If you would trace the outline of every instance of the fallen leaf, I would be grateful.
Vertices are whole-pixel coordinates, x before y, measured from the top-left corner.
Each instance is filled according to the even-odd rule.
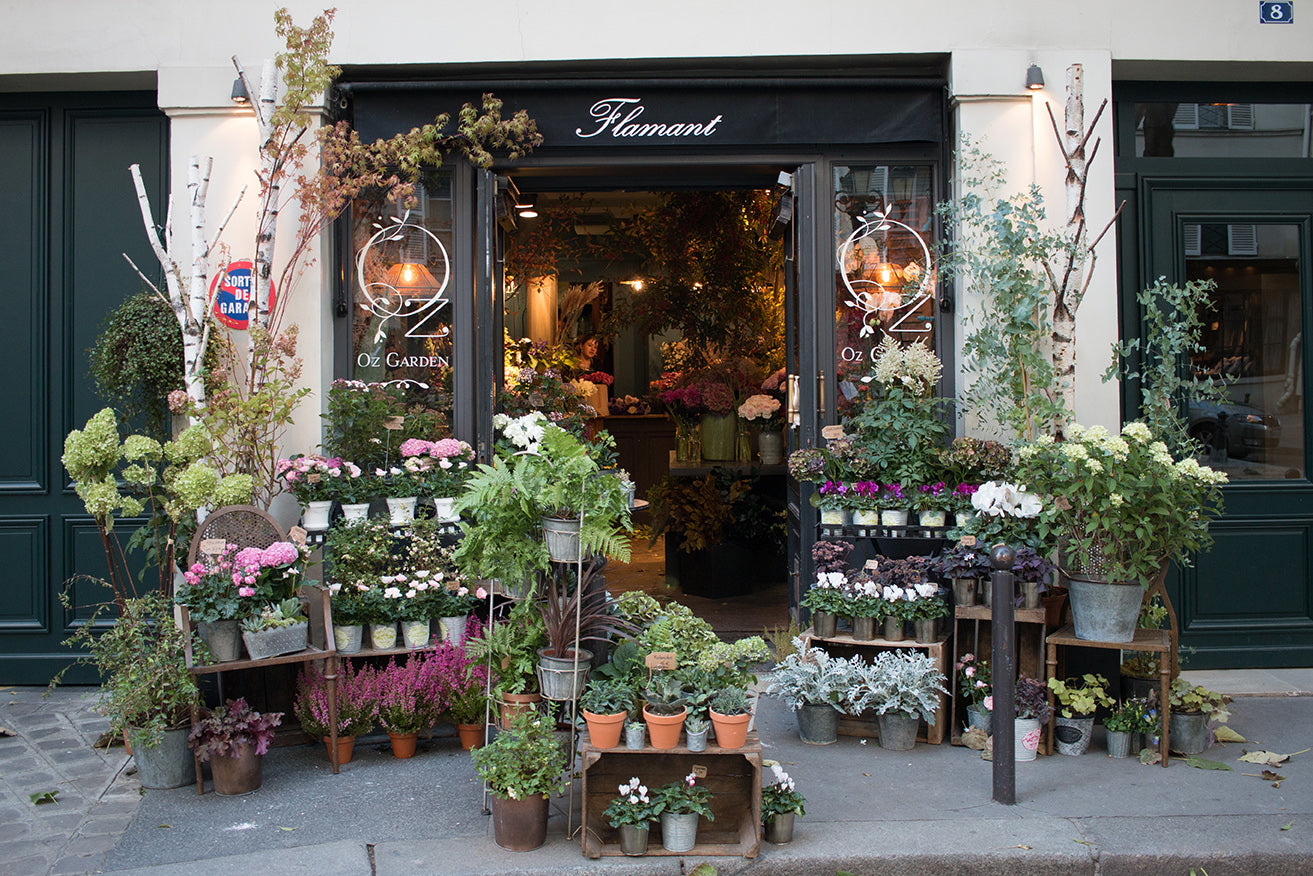
[[[708,863],[701,863],[691,871],[688,876],[717,876],[717,871],[715,867]]]
[[[1247,751],[1240,756],[1239,760],[1243,762],[1267,765],[1268,766],[1277,766],[1287,761],[1292,756],[1288,754],[1280,754],[1263,750],[1256,750],[1251,752]]]
[[[289,831],[287,832],[293,831],[297,829],[296,827],[292,827],[280,826],[279,829],[283,831]]]
[[[861,774],[865,777],[870,777],[871,774],[869,773],[865,773],[865,772]]]
[[[29,794],[29,798],[32,804],[36,805],[53,804],[58,805],[57,795],[59,791],[51,790],[52,791],[38,792]]]
[[[1290,830],[1293,826],[1293,821],[1289,822],[1281,827],[1280,830],[1285,831]]]
[[[157,829],[168,829],[172,827],[171,824],[164,823],[157,825]]]
[[[16,732],[7,727],[0,725],[0,736],[7,737],[13,737],[17,736]]]
[[[1011,848],[1015,848],[1025,850],[1031,850],[1032,846],[1021,844],[1016,844],[1018,845],[1003,847],[999,847],[1000,849]]]
[[[1140,762],[1145,765],[1155,765],[1161,762],[1161,753],[1156,749],[1145,748],[1141,750],[1139,757]]]
[[[1190,766],[1200,769],[1209,770],[1232,771],[1232,767],[1223,763],[1194,756],[1189,756],[1185,758],[1185,763]]]
[[[1225,725],[1220,725],[1214,731],[1214,736],[1217,742],[1232,743],[1244,743],[1249,741],[1236,731]]]
[[[1073,841],[1077,843],[1091,846],[1095,845],[1093,842],[1080,839],[1073,839]]]

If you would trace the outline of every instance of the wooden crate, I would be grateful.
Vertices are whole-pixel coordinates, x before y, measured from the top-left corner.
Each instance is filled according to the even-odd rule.
[[[1033,609],[1015,608],[1014,613],[1014,629],[1015,665],[1019,674],[1043,680],[1046,625],[1046,612],[1044,608]],[[974,653],[979,658],[992,662],[992,609],[983,605],[955,606],[955,644],[953,666],[965,653]],[[952,745],[962,745],[961,736],[964,729],[966,700],[957,689],[956,672],[951,679],[952,698],[950,723],[952,728],[951,741]]]
[[[652,790],[682,779],[697,767],[705,767],[706,779],[699,781],[713,792],[711,807],[715,820],[699,819],[697,845],[690,852],[670,852],[661,847],[659,822],[652,825],[648,852],[650,856],[685,855],[689,856],[740,855],[749,859],[757,856],[760,848],[762,747],[755,731],[751,733],[742,749],[726,750],[712,744],[703,752],[691,752],[683,745],[669,750],[620,748],[600,750],[588,743],[582,744],[583,854],[589,858],[621,855],[618,830],[608,824],[601,813],[617,795],[618,786],[636,776]]]
[[[922,643],[911,640],[890,641],[880,638],[869,640],[857,640],[846,634],[823,638],[816,636],[810,627],[802,636],[809,647],[814,643],[828,652],[843,657],[858,654],[868,658],[879,652],[889,650],[924,650],[945,677],[944,687],[949,690],[952,681],[946,635],[931,643]],[[933,726],[922,722],[923,730],[918,730],[917,740],[932,744],[941,744],[948,735],[950,696],[946,694],[940,694]],[[837,733],[847,736],[878,737],[878,727],[874,712],[855,717],[840,717]]]

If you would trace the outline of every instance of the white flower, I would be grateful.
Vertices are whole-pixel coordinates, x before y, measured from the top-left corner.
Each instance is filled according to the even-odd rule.
[[[386,585],[392,584],[397,580],[397,576],[388,575],[380,576],[380,582]]]
[[[388,587],[383,592],[383,597],[389,599],[396,599],[401,598],[402,592],[396,587]]]
[[[417,595],[417,591],[414,588],[407,590],[405,594],[406,598],[413,598]]]
[[[329,585],[330,594],[337,595],[340,591],[342,585],[339,583],[333,583]]]
[[[628,798],[628,802],[631,804],[639,804],[639,798],[635,795],[631,794]]]
[[[1151,432],[1145,424],[1140,422],[1132,422],[1125,425],[1121,432],[1122,436],[1141,444],[1147,443],[1151,438]]]
[[[938,585],[928,582],[915,585],[915,592],[922,598],[929,598],[937,595],[938,591]]]

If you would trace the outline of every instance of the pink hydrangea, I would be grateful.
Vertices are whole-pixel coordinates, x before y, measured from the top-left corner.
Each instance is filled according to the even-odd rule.
[[[445,438],[431,444],[429,450],[431,456],[441,459],[460,457],[461,458],[469,458],[473,452],[471,447],[466,443],[453,438]]]
[[[270,568],[286,566],[298,561],[300,555],[296,546],[289,542],[276,542],[261,552],[259,563],[262,568]]]
[[[402,443],[400,447],[400,452],[403,457],[413,457],[428,454],[433,446],[432,442],[416,438],[411,438]]]

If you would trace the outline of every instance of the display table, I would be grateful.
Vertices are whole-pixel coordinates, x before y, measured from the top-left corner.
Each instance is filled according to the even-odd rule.
[[[1169,710],[1167,706],[1171,681],[1173,644],[1171,632],[1167,630],[1137,629],[1132,642],[1105,642],[1080,639],[1075,636],[1073,625],[1068,624],[1047,636],[1047,678],[1056,678],[1059,647],[1078,647],[1158,653],[1162,655],[1159,661],[1160,669],[1159,708],[1160,726],[1159,749],[1162,767],[1169,766]],[[1046,731],[1046,745],[1052,750],[1053,720],[1049,721]],[[1047,696],[1050,707],[1054,705],[1054,694],[1050,689]]]
[[[802,633],[803,642],[808,646],[815,642],[828,652],[842,651],[868,656],[885,650],[924,650],[943,675],[947,686],[951,668],[948,661],[947,635],[942,635],[933,643],[924,643],[909,639],[894,641],[878,638],[870,640],[858,640],[849,635],[839,635],[824,638],[816,636],[812,627]],[[927,724],[924,734],[918,729],[918,740],[931,744],[941,744],[948,733],[949,707],[950,696],[945,693],[939,695],[934,724]],[[842,716],[839,720],[838,733],[845,736],[878,737],[877,719],[872,713],[854,717]]]
[[[686,856],[737,855],[752,859],[759,854],[761,835],[761,790],[762,748],[756,731],[752,731],[741,749],[727,750],[710,743],[705,751],[693,752],[681,745],[669,750],[616,748],[599,749],[589,743],[581,744],[583,828],[582,851],[587,858],[622,855],[618,829],[611,827],[602,814],[617,794],[618,786],[636,776],[652,791],[671,782],[682,781],[689,773],[705,771],[705,778],[698,781],[714,793],[710,804],[715,820],[699,819],[697,845],[689,852],[669,852],[661,846],[659,821],[652,825],[647,856]]]

